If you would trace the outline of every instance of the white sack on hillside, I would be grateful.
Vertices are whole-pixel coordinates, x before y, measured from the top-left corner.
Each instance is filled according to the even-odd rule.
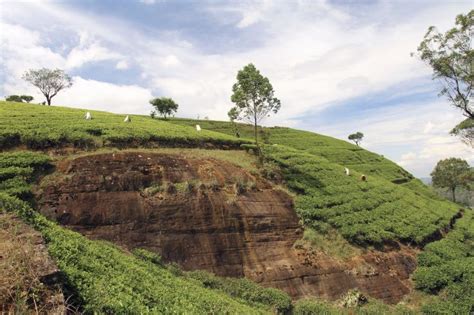
[[[197,131],[201,131],[201,129],[200,125],[196,125],[196,129]]]
[[[92,118],[91,114],[89,113],[91,112],[87,112],[85,115],[85,119],[87,120],[91,120]]]
[[[129,116],[127,115],[124,120],[124,122],[131,122],[131,120]]]

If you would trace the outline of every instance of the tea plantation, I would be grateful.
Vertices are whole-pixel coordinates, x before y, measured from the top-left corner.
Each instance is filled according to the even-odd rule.
[[[53,107],[11,102],[0,101],[0,115],[2,119],[0,123],[0,149],[24,145],[28,148],[35,149],[42,149],[67,145],[84,148],[89,148],[105,146],[150,146],[157,142],[161,146],[175,146],[198,147],[208,144],[215,146],[238,146],[245,141],[223,134],[205,130],[198,132],[193,128],[179,126],[163,121],[144,116],[131,116],[132,123],[124,123],[125,115],[119,115],[97,111],[90,111],[93,120],[84,120],[87,110],[76,109],[61,107]]]
[[[125,116],[91,110],[92,120],[84,120],[85,110],[8,102],[0,102],[0,179],[0,209],[16,213],[25,221],[41,232],[47,243],[49,252],[60,268],[70,291],[85,313],[123,313],[254,314],[293,310],[295,314],[327,313],[332,314],[344,313],[341,309],[320,301],[303,301],[293,304],[287,295],[277,290],[263,288],[246,280],[224,279],[205,273],[185,273],[172,266],[163,265],[159,257],[146,251],[126,252],[107,242],[91,241],[48,220],[34,210],[31,189],[39,175],[47,173],[50,168],[50,157],[38,150],[72,147],[89,150],[105,146],[122,148],[133,147],[197,147],[209,149],[252,149],[253,128],[247,125],[205,120],[177,119],[163,120],[142,116],[131,116],[132,122],[124,123]],[[434,297],[421,311],[429,314],[469,313],[474,311],[473,300],[474,233],[472,210],[461,212],[459,206],[436,196],[434,192],[396,164],[377,154],[343,141],[309,132],[285,128],[260,128],[265,162],[260,171],[263,176],[282,181],[294,194],[296,211],[304,223],[322,233],[334,229],[348,241],[361,247],[386,245],[400,242],[425,248],[419,258],[419,266],[414,276],[416,288]],[[355,314],[406,313],[406,311],[371,303],[370,308],[357,310]],[[194,128],[197,123],[204,129],[199,132]],[[345,175],[345,167],[350,168],[350,176]],[[235,137],[236,127],[241,138]],[[366,181],[361,180],[362,174],[366,175]],[[454,224],[454,229],[443,237]]]

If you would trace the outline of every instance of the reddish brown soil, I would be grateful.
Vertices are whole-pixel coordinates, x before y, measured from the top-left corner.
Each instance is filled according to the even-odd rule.
[[[386,252],[372,252],[343,263],[319,253],[313,253],[304,249],[294,249],[292,244],[302,236],[302,230],[289,195],[281,190],[275,189],[267,182],[230,163],[210,158],[190,159],[168,154],[126,152],[92,155],[61,162],[57,167],[58,174],[41,185],[45,188],[37,193],[40,212],[93,239],[105,239],[128,248],[143,248],[160,253],[165,260],[176,262],[186,270],[206,269],[219,275],[250,278],[265,285],[283,289],[296,298],[315,295],[333,299],[338,298],[349,289],[356,287],[370,295],[391,302],[398,302],[410,289],[408,277],[415,268],[415,252],[409,249]],[[240,182],[247,182],[249,187],[242,193],[236,193],[236,184]],[[164,190],[153,194],[146,187],[159,186]],[[193,189],[187,189],[186,181],[196,184]]]

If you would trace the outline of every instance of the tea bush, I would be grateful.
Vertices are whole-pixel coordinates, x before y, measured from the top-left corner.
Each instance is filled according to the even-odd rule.
[[[424,250],[418,257],[418,267],[415,272],[414,277],[416,288],[432,294],[439,294],[435,301],[424,305],[422,311],[428,314],[469,314],[474,312],[474,223],[472,210],[465,210],[463,217],[458,220],[455,225],[453,230],[448,233],[445,238],[427,245]]]

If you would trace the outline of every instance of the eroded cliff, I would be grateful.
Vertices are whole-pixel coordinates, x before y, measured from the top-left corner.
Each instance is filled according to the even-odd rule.
[[[343,263],[321,253],[294,248],[294,242],[302,237],[302,231],[290,195],[257,176],[231,163],[213,158],[186,158],[180,155],[145,152],[118,152],[89,155],[58,162],[56,173],[44,179],[37,194],[38,206],[42,213],[68,227],[94,239],[105,239],[128,248],[144,248],[161,254],[165,261],[174,261],[187,270],[205,269],[224,276],[247,277],[268,286],[272,286],[285,290],[296,298],[314,295],[335,299],[348,290],[356,287],[370,295],[391,302],[399,301],[410,289],[409,276],[415,267],[415,253],[413,249],[396,250],[385,252],[370,251]]]

